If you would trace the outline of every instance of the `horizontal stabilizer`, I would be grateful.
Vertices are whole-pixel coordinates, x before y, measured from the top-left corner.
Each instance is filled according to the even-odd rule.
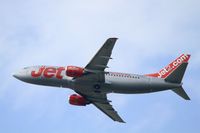
[[[189,96],[187,94],[181,86],[180,88],[172,89],[172,91],[176,93],[176,94],[180,96],[186,100],[190,100]]]

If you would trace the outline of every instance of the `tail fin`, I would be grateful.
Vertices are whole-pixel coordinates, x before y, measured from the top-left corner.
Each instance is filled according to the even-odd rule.
[[[168,65],[162,69],[157,73],[150,74],[146,74],[146,76],[156,77],[161,78],[165,78],[163,79],[169,80],[170,78],[167,79],[168,76],[172,77],[170,75],[174,72],[176,71],[176,73],[180,73],[180,74],[178,74],[181,78],[179,78],[179,81],[180,79],[181,81],[184,74],[185,70],[187,66],[188,61],[190,57],[190,55],[188,54],[183,54],[180,56]],[[176,69],[179,68],[178,70]],[[181,73],[180,72],[178,71],[181,71]]]
[[[182,54],[182,55],[172,62],[167,66],[159,71],[158,73],[148,74],[146,76],[156,77],[160,78],[164,78],[166,82],[175,83],[180,84],[184,75],[186,69],[188,64],[188,60],[190,59],[190,55],[188,54]],[[171,90],[173,91],[177,94],[183,98],[187,100],[191,100],[190,99],[182,87],[181,85],[181,87],[174,89]]]

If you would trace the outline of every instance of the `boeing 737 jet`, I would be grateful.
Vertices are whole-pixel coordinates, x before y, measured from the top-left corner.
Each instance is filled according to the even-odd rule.
[[[103,112],[113,120],[120,122],[124,122],[124,120],[119,116],[117,112],[113,107],[110,100],[108,100],[107,95],[109,93],[134,94],[149,93],[167,90],[171,90],[186,100],[190,100],[190,99],[184,90],[182,86],[182,80],[190,58],[190,54],[182,54],[176,59],[168,65],[156,73],[140,75],[136,74],[131,74],[105,71],[107,67],[108,62],[111,58],[111,54],[117,38],[109,38],[103,45],[91,60],[85,67],[69,66],[65,67],[49,66],[36,66],[26,67],[22,69],[18,72],[13,75],[16,78],[22,81],[29,83],[40,85],[60,87],[69,88],[77,92],[69,97],[69,103],[73,105],[81,106],[85,106],[89,104],[93,104],[95,106]]]

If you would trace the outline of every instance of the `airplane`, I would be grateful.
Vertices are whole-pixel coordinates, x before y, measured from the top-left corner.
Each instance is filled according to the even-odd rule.
[[[65,67],[51,66],[37,66],[25,67],[13,75],[16,78],[22,81],[33,84],[58,87],[69,88],[75,91],[76,93],[69,96],[69,102],[71,105],[84,106],[91,104],[95,106],[103,112],[113,120],[118,122],[125,123],[125,121],[120,117],[118,113],[113,107],[110,100],[107,99],[107,94],[111,93],[132,94],[136,94],[158,92],[160,91],[171,90],[186,100],[190,100],[189,96],[187,95],[182,86],[183,85],[182,80],[190,58],[190,54],[183,54],[173,61],[168,65],[159,71],[155,73],[141,75],[124,73],[112,72],[105,71],[109,60],[112,59],[111,56],[113,48],[118,38],[109,38],[85,67],[69,66]]]

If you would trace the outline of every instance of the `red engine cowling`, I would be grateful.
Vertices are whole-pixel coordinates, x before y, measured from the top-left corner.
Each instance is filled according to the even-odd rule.
[[[67,66],[66,75],[72,77],[79,77],[83,75],[84,71],[84,69],[80,67],[72,66]]]
[[[72,105],[82,106],[86,106],[88,104],[87,100],[83,97],[79,95],[75,94],[74,94],[70,96],[69,99],[69,103]]]

